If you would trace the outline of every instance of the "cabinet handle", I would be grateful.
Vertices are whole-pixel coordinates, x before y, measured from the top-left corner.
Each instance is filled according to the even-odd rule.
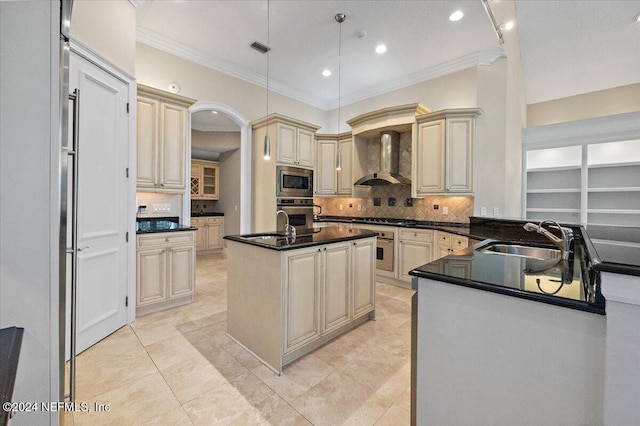
[[[160,186],[163,187],[166,185],[163,183],[161,183]]]

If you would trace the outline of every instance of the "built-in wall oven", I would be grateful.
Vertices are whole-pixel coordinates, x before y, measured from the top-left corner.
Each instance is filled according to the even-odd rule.
[[[388,231],[378,231],[377,233],[376,264],[376,269],[393,272],[394,268],[394,232]]]
[[[300,229],[313,227],[313,198],[277,198],[277,210],[283,210],[288,216],[290,225]],[[284,215],[277,215],[277,230],[284,230],[286,220]]]
[[[304,197],[313,198],[313,170],[310,170],[297,167],[283,166],[277,166],[276,169],[277,180],[276,187],[276,196],[280,198],[285,197]]]

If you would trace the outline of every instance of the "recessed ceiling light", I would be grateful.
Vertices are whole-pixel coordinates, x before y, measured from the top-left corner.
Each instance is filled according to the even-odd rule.
[[[212,110],[211,113],[214,114],[218,114],[218,111],[216,111]]]
[[[322,71],[322,75],[325,77],[328,77],[332,75],[332,72],[328,69],[326,69]]]
[[[502,25],[500,25],[500,29],[506,31],[512,30],[515,24],[513,20],[512,21],[508,21],[508,22]]]
[[[460,20],[464,15],[462,11],[458,10],[454,12],[449,16],[449,20],[454,22]]]
[[[387,47],[383,44],[379,44],[381,45],[376,46],[375,51],[379,54],[385,53],[387,51]]]

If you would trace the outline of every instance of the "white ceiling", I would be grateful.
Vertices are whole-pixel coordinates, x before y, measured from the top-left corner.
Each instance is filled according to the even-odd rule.
[[[491,63],[504,53],[480,0],[380,0],[376,1],[350,0],[270,0],[269,5],[269,33],[267,37],[267,0],[190,1],[186,0],[139,0],[137,12],[137,37],[139,41],[264,87],[266,82],[266,56],[248,47],[255,40],[271,46],[269,57],[269,89],[324,109],[336,108],[338,96],[338,41],[339,25],[334,18],[335,13],[346,13],[347,19],[342,25],[342,50],[340,64],[340,98],[343,105],[473,66]],[[640,12],[640,0],[615,1],[516,0],[516,30],[520,38],[527,103],[532,103],[640,82],[640,25],[632,19]],[[447,17],[458,8],[466,14],[460,22],[450,22]],[[389,49],[384,55],[375,54],[374,47],[383,41]],[[320,74],[324,68],[332,69],[333,75],[327,79]],[[359,30],[368,33],[364,39],[358,36]],[[490,5],[501,1],[491,0]]]

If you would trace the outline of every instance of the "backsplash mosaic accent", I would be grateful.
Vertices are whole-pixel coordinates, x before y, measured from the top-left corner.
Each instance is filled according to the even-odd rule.
[[[406,200],[411,198],[411,188],[407,185],[388,185],[384,186],[375,186],[371,188],[370,196],[366,199],[341,197],[329,198],[314,197],[314,203],[321,206],[323,215],[342,216],[394,218],[429,221],[464,223],[469,223],[469,217],[474,215],[474,198],[465,196],[438,196],[412,199],[412,206],[407,206]],[[381,198],[380,206],[374,205],[374,198]],[[394,197],[396,201],[394,206],[390,206],[388,200]],[[444,206],[448,208],[448,215],[442,214]],[[433,209],[434,204],[438,205],[438,210]],[[361,206],[361,211],[358,211],[358,206]]]

